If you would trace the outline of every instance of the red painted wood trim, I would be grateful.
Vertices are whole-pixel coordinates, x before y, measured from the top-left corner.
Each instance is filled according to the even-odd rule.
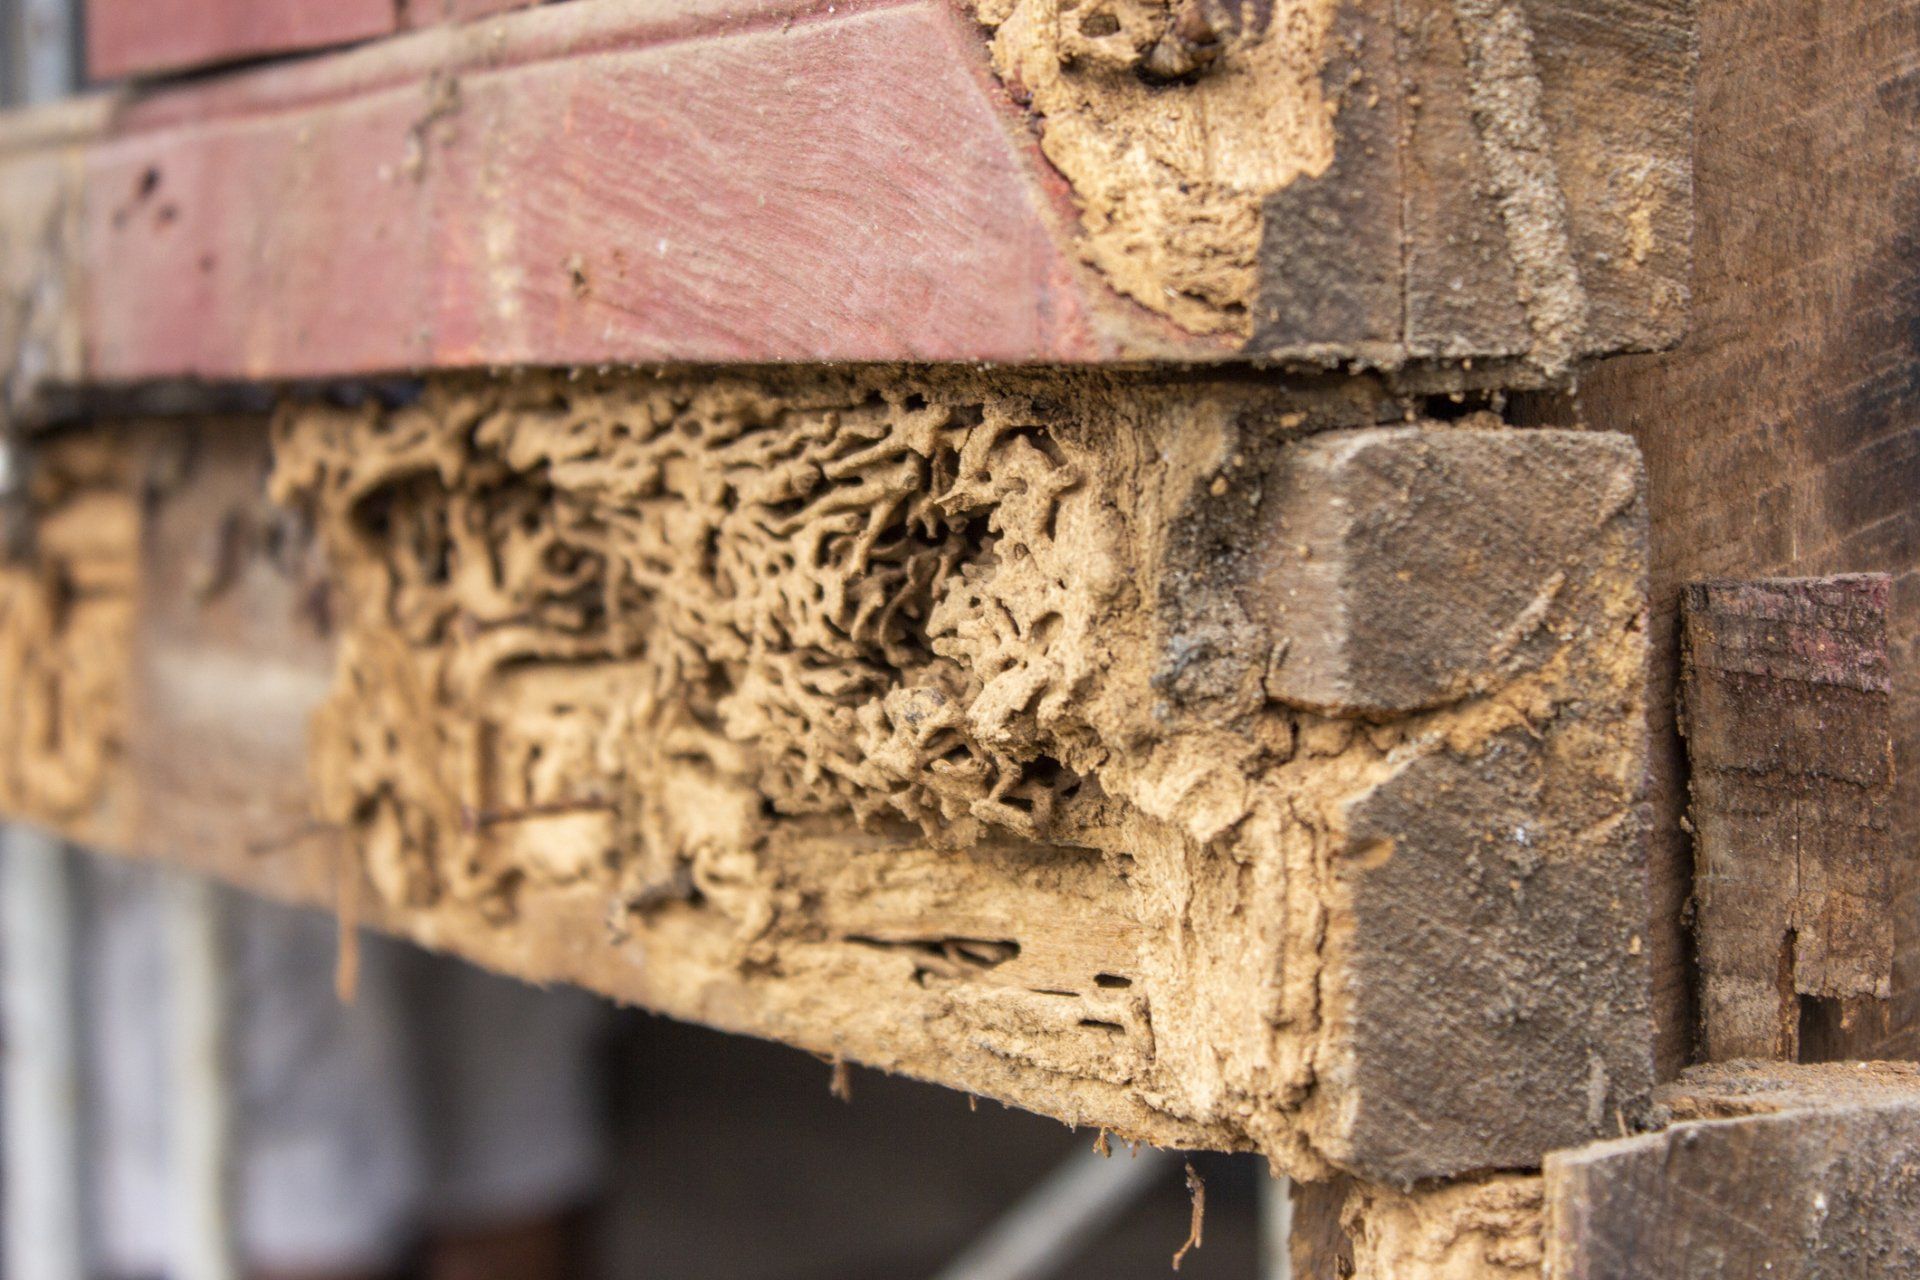
[[[99,80],[148,75],[269,55],[305,51],[389,35],[405,28],[477,18],[538,0],[87,0],[87,58],[90,75]]]
[[[178,69],[197,65],[344,43],[392,33],[396,28],[395,0],[89,0],[87,7],[87,62],[92,77],[106,79]]]
[[[1224,344],[1185,337],[1114,294],[1074,258],[1074,210],[1025,123],[986,70],[978,32],[943,0],[860,7],[713,2],[556,5],[479,27],[429,31],[327,58],[259,69],[138,99],[86,156],[78,285],[89,380],[272,379],[371,374],[429,367],[689,361],[1088,361],[1139,353],[1218,357]]]

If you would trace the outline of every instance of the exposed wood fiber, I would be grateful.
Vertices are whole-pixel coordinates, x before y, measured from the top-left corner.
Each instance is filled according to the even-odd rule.
[[[1397,4],[1302,0],[976,0],[997,74],[1030,113],[1044,153],[1071,185],[1082,215],[1081,255],[1116,289],[1192,332],[1247,336],[1252,350],[1397,367],[1409,359],[1509,358],[1516,382],[1563,379],[1585,355],[1672,341],[1684,316],[1691,194],[1686,121],[1693,46],[1691,0],[1596,6],[1549,0],[1404,0]]]
[[[1540,1178],[1526,1175],[1501,1175],[1406,1192],[1355,1184],[1341,1209],[1341,1221],[1353,1252],[1352,1280],[1538,1280],[1543,1258],[1544,1195]]]

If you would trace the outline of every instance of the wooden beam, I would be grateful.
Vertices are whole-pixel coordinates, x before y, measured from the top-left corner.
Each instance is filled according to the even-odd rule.
[[[295,53],[387,36],[411,27],[483,16],[539,0],[86,0],[87,69],[94,80],[153,75],[266,56]]]
[[[1682,720],[1690,761],[1704,1054],[1711,1060],[1798,1058],[1803,1000],[1883,999],[1890,994],[1895,921],[1891,895],[1896,862],[1887,811],[1893,786],[1892,673],[1887,651],[1887,576],[1695,583],[1682,596]]]
[[[1617,22],[1550,1],[1426,0],[1401,23],[1381,5],[1304,0],[1299,21],[1215,32],[1202,66],[1155,81],[1172,45],[1147,39],[1172,19],[1157,0],[1125,15],[1124,37],[1089,36],[1044,0],[959,11],[944,0],[816,5],[807,0],[584,0],[374,42],[353,50],[128,94],[90,142],[68,143],[59,202],[80,212],[79,236],[54,258],[25,225],[0,228],[0,257],[23,254],[60,279],[84,339],[77,384],[326,377],[437,368],[687,361],[1280,361],[1422,370],[1419,380],[1446,388],[1559,378],[1582,356],[1669,343],[1681,331],[1688,259],[1690,0],[1635,3]],[[1,186],[23,181],[12,165],[48,167],[31,120],[0,129]]]
[[[390,0],[329,0],[321,4],[289,0],[88,0],[86,30],[88,72],[96,81],[175,70],[217,62],[300,51],[391,34],[396,28],[398,6]]]
[[[1735,1070],[1691,1077],[1669,1095],[1681,1123],[1656,1133],[1549,1156],[1545,1170],[1548,1273],[1560,1280],[1624,1280],[1651,1275],[1685,1275],[1691,1280],[1738,1280],[1758,1276],[1813,1280],[1913,1274],[1920,1265],[1920,1182],[1913,1174],[1912,1151],[1920,1132],[1920,1081],[1910,1066],[1851,1064],[1795,1069],[1750,1064]]]
[[[1519,1166],[1641,1114],[1649,1085],[1640,818],[1642,518],[1633,450],[1596,434],[1370,426],[1261,384],[879,372],[435,382],[417,402],[288,406],[268,451],[259,422],[155,424],[48,441],[34,473],[38,558],[7,571],[0,599],[0,695],[18,732],[0,744],[0,805],[105,845],[210,868],[260,891],[321,902],[533,980],[570,980],[672,1014],[931,1079],[1156,1143],[1261,1150],[1302,1175],[1343,1167],[1389,1182]],[[1331,692],[1286,674],[1330,617],[1377,618],[1383,591],[1403,622],[1390,640],[1442,656],[1416,698],[1351,667]]]

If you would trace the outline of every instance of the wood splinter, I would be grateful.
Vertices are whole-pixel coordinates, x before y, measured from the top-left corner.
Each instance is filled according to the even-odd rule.
[[[1202,1246],[1205,1205],[1205,1183],[1191,1163],[1187,1162],[1184,1167],[1185,1179],[1191,1202],[1191,1217],[1187,1238],[1173,1256],[1171,1264],[1173,1271],[1179,1271],[1186,1254]]]

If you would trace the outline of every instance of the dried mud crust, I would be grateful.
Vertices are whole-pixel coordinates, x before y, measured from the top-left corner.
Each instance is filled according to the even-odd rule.
[[[993,68],[1017,99],[1031,110],[1044,154],[1070,182],[1082,212],[1084,256],[1115,288],[1193,332],[1251,333],[1263,199],[1300,176],[1318,176],[1332,163],[1334,128],[1321,83],[1334,3],[1321,0],[976,0],[975,13],[988,30]]]
[[[377,882],[397,902],[499,887],[490,831],[539,818],[579,836],[548,857],[554,875],[601,875],[612,860],[636,903],[679,885],[704,849],[750,847],[777,820],[832,816],[956,849],[993,837],[1045,841],[1113,814],[1115,781],[1167,819],[1196,808],[1191,786],[1147,800],[1128,756],[1195,731],[1194,701],[1254,717],[1265,658],[1251,629],[1237,639],[1219,628],[1155,666],[1153,544],[1178,532],[1136,496],[1167,484],[1171,450],[1192,454],[1171,400],[1144,406],[1146,422],[1100,421],[1030,395],[877,390],[850,379],[767,387],[743,380],[684,379],[602,390],[560,380],[515,386],[440,384],[421,405],[390,411],[297,408],[276,426],[275,496],[316,511],[357,608],[327,742],[327,794],[375,833]],[[515,712],[471,742],[429,728],[415,713],[504,704]],[[696,817],[656,794],[659,777],[702,791]],[[1216,445],[1250,406],[1219,402],[1212,433]],[[437,847],[447,829],[468,832],[463,855]],[[1279,717],[1280,751],[1291,752],[1292,727]],[[1190,766],[1196,785],[1225,762]],[[441,766],[486,756],[485,768]]]
[[[1427,1176],[1354,1116],[1364,1081],[1351,1056],[1382,996],[1331,981],[1327,948],[1350,965],[1373,921],[1398,921],[1402,889],[1366,889],[1383,847],[1367,825],[1398,811],[1430,762],[1533,761],[1549,797],[1579,791],[1518,850],[1474,852],[1463,901],[1511,916],[1603,841],[1589,875],[1631,876],[1632,859],[1607,844],[1639,785],[1637,624],[1644,601],[1632,504],[1599,510],[1588,568],[1554,580],[1513,644],[1438,704],[1402,712],[1288,705],[1268,693],[1289,644],[1257,597],[1278,554],[1296,554],[1276,513],[1292,442],[1324,428],[1368,424],[1374,403],[1297,402],[1257,382],[1177,384],[1102,375],[802,373],[437,382],[404,407],[289,404],[275,422],[274,498],[309,513],[332,562],[341,631],[336,691],[316,721],[311,757],[324,820],[345,829],[386,908],[416,922],[478,915],[510,934],[556,892],[605,901],[607,946],[630,949],[647,1003],[967,1087],[1146,1140],[1262,1150],[1298,1174],[1325,1173],[1333,1159],[1393,1176]],[[1610,922],[1564,940],[1598,984],[1576,993],[1580,1023],[1636,1002],[1631,885]],[[1615,1062],[1580,1056],[1580,1112],[1639,1105],[1631,1036]],[[1509,1015],[1491,1006],[1448,1040],[1505,1035]]]

